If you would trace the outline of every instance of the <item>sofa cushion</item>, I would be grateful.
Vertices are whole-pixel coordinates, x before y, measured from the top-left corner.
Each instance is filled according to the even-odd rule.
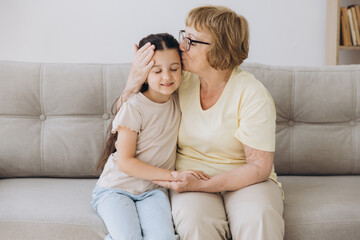
[[[285,228],[285,240],[289,240],[308,239],[308,240],[317,239],[335,240],[342,239],[359,239],[360,233],[360,210],[359,206],[360,200],[360,190],[359,186],[360,180],[360,176],[322,176],[318,177],[314,176],[280,176],[279,179],[282,182],[285,193],[285,206],[284,210]]]
[[[126,82],[130,64],[103,65],[99,64],[46,64],[7,62],[0,62],[0,163],[0,177],[26,177],[41,176],[64,177],[96,177],[95,166],[103,150],[107,127],[112,122],[111,107],[117,97],[121,94]]]
[[[25,239],[51,240],[78,239],[104,239],[107,233],[106,227],[91,206],[91,193],[96,183],[96,179],[67,179],[45,178],[18,178],[14,179],[0,179],[0,225],[1,239],[15,239],[20,240]]]

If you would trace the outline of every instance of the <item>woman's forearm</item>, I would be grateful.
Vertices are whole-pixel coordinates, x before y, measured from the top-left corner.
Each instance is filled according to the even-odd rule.
[[[120,159],[119,157],[118,162],[118,166],[121,171],[129,175],[134,177],[152,181],[156,180],[167,181],[171,181],[175,180],[172,176],[171,174],[172,170],[162,169],[164,168],[155,167],[140,160],[136,158],[132,158]]]
[[[124,90],[118,99],[116,105],[116,109],[118,112],[123,103],[127,101],[131,96],[140,91],[136,88],[125,88]]]
[[[232,191],[238,190],[248,186],[254,184],[268,180],[271,173],[274,159],[274,152],[269,152],[255,149],[243,144],[244,151],[246,156],[246,164],[238,167],[228,172],[217,175],[213,177],[208,181],[200,184],[201,191],[209,192],[213,192]]]
[[[238,167],[228,172],[217,175],[213,177],[207,181],[201,181],[199,185],[199,189],[197,191],[208,192],[212,192],[233,191],[238,190],[248,186],[254,184],[265,181],[269,178],[269,174],[267,169],[264,169],[260,166],[250,163],[248,163],[243,166]]]

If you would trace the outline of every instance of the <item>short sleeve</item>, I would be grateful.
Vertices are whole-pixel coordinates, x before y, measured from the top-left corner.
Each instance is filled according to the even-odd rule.
[[[117,131],[120,126],[129,128],[131,130],[135,131],[139,133],[141,129],[141,120],[142,118],[140,112],[133,105],[128,102],[124,102],[123,104],[116,115],[112,123],[112,131],[110,132],[114,133]]]
[[[259,150],[273,152],[275,151],[276,117],[276,111],[275,106],[273,100],[270,95],[266,92],[268,95],[264,97],[257,94],[245,100],[243,104],[240,105],[238,115],[238,127],[234,135],[234,137],[244,144],[248,146]]]

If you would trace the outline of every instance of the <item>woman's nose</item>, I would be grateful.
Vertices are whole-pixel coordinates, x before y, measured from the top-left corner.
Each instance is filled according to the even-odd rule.
[[[179,43],[179,47],[182,52],[185,51],[184,42],[185,41],[182,41]]]

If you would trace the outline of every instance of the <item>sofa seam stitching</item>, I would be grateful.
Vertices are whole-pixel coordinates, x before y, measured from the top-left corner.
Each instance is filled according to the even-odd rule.
[[[81,118],[98,119],[102,119],[103,117],[102,115],[96,114],[72,114],[70,115],[48,115],[45,117],[50,119],[69,118]],[[38,120],[40,116],[36,115],[4,115],[0,114],[1,118],[19,118],[29,120]],[[311,124],[315,125],[320,124],[349,124],[349,120],[343,120],[345,121],[329,122],[306,122],[298,121],[295,123],[300,124]],[[281,124],[288,125],[288,121],[289,119],[284,120],[286,121],[281,121],[277,122],[277,124]],[[114,117],[116,115],[110,114],[110,117]],[[360,121],[354,120],[354,121],[360,123]]]
[[[41,121],[40,144],[40,158],[41,172],[44,173],[45,173],[45,168],[44,157],[43,150],[44,152],[44,147],[43,143],[44,139],[44,122],[41,118],[40,120]],[[44,73],[44,69],[45,65],[43,64],[41,64],[40,75],[40,102],[41,114],[44,114],[43,93],[43,87]]]
[[[106,94],[106,83],[108,75],[107,74],[107,66],[105,65],[103,65],[103,91],[104,107],[104,114],[107,113],[107,109]],[[104,126],[103,131],[104,129],[103,140],[103,149],[105,148],[106,142],[106,129],[107,121],[106,119],[102,119],[104,120]]]
[[[356,155],[355,142],[355,135],[354,130],[355,132],[355,127],[351,126],[350,125],[350,129],[352,138],[352,149],[353,153],[351,161],[351,166],[349,170],[349,174],[354,174],[356,159],[355,160]],[[352,104],[354,108],[352,119],[353,120],[355,120],[356,112],[356,90],[355,77],[356,79],[355,71],[352,71],[353,93],[353,99]],[[356,125],[356,122],[355,123]]]
[[[0,172],[0,174],[4,174],[4,176],[1,176],[0,179],[5,178],[11,178],[16,177],[19,175],[20,177],[20,174],[24,174],[28,175],[23,177],[36,178],[41,178],[45,177],[56,178],[61,178],[63,177],[77,179],[85,179],[83,178],[90,179],[96,179],[100,177],[96,174],[80,174],[76,173],[64,174],[59,174],[55,172],[49,172],[37,174],[32,172],[8,172]],[[15,173],[17,176],[13,176]]]
[[[286,226],[292,226],[305,225],[322,224],[346,224],[355,223],[359,223],[360,221],[322,221],[320,222],[316,222],[302,223],[290,224],[286,224]]]
[[[353,126],[351,130],[353,137],[353,148],[354,154],[353,163],[353,167],[351,173],[354,174],[355,174],[356,167],[357,153],[358,148],[356,144],[356,138],[357,140],[356,131],[356,118],[357,100],[357,89],[356,72],[358,71],[353,71],[353,75],[354,91],[354,107],[353,120],[355,125]]]
[[[262,67],[267,70],[274,70],[284,72],[290,72],[294,71],[303,73],[310,72],[330,72],[328,73],[337,72],[349,72],[349,69],[333,69],[330,71],[327,69],[315,68],[317,69],[301,69],[305,67],[293,67],[293,70],[281,69],[281,66],[275,66],[277,67],[260,64],[258,64]],[[248,68],[252,68],[256,69],[260,66],[249,66],[245,65],[242,67]],[[360,70],[356,70],[354,71],[358,71]],[[285,68],[287,67],[286,65]]]
[[[107,113],[106,108],[107,104],[106,99],[106,80],[107,76],[106,65],[103,65],[103,70],[102,68],[103,74],[102,73],[103,77],[102,75],[103,85],[103,101],[104,113]]]
[[[296,76],[295,75],[295,71],[293,71],[291,77],[292,75],[292,99],[291,104],[290,119],[288,120],[293,120],[294,122],[294,116],[295,98],[295,80]],[[290,153],[289,160],[290,174],[293,174],[293,127],[295,126],[290,126],[290,131],[289,135],[290,139],[290,147],[289,151]]]
[[[91,228],[96,228],[101,230],[105,230],[102,228],[97,226],[91,225],[78,224],[68,223],[51,222],[33,221],[20,221],[4,220],[0,220],[0,225],[1,223],[10,224],[14,224],[12,223],[19,224],[41,224],[58,225],[64,225],[76,227]]]

